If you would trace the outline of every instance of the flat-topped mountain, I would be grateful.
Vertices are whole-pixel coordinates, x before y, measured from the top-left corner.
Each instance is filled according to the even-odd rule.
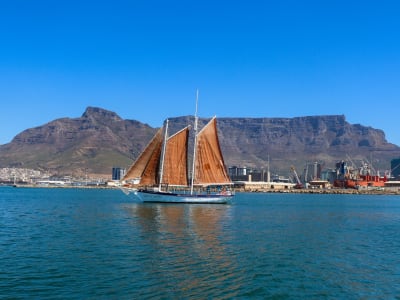
[[[291,164],[300,168],[308,162],[320,161],[327,167],[333,167],[335,161],[352,159],[356,164],[362,160],[371,162],[376,169],[385,170],[390,169],[390,160],[400,156],[400,147],[387,142],[383,131],[358,124],[349,124],[343,115],[334,115],[330,116],[317,116],[290,118],[221,118],[217,120],[220,141],[226,164],[230,166],[253,167],[265,170],[269,160],[272,172],[289,172]],[[82,174],[86,172],[93,174],[110,174],[113,166],[128,167],[150,140],[157,129],[138,121],[121,119],[116,113],[99,108],[88,107],[80,118],[63,118],[55,120],[41,126],[25,130],[16,136],[10,143],[0,146],[0,167],[19,167],[48,170],[60,174]],[[193,124],[193,116],[170,118],[171,133],[189,124]],[[209,119],[199,119],[200,128]]]

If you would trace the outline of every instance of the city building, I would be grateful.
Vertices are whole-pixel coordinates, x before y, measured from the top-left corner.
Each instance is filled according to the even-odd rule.
[[[113,167],[112,170],[112,180],[121,180],[124,176],[126,172],[126,169],[124,168],[117,167]]]
[[[396,178],[398,180],[400,180],[400,158],[396,158],[398,159],[392,159],[391,162],[391,177]]]

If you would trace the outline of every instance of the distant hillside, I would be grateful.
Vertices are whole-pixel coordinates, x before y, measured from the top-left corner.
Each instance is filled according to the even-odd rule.
[[[121,119],[117,114],[100,108],[88,107],[81,117],[72,119],[68,118],[58,119],[39,127],[28,129],[19,134],[8,144],[0,146],[0,166],[23,167],[37,169],[44,169],[63,174],[82,174],[86,172],[100,174],[110,174],[112,166],[127,166],[140,152],[152,136],[155,130],[149,126],[137,121]]]
[[[326,168],[333,168],[336,162],[342,160],[351,160],[360,167],[362,162],[370,162],[375,169],[384,170],[390,169],[390,160],[400,156],[400,147],[387,142],[383,131],[358,124],[349,124],[343,115],[331,115],[329,116],[315,116],[291,118],[218,118],[218,125],[221,146],[228,165],[255,167],[259,169],[266,168],[269,160],[272,170],[284,173],[289,171],[292,164],[301,172],[306,163],[320,162]],[[180,117],[169,120],[179,128],[186,124],[190,118],[186,117]]]
[[[320,161],[327,167],[333,167],[336,160],[351,159],[357,164],[361,161],[371,161],[375,168],[383,170],[390,168],[390,159],[400,156],[400,147],[387,142],[383,130],[346,122],[345,116],[317,116],[293,118],[221,118],[217,120],[221,146],[228,166],[234,165],[261,168],[266,168],[269,159],[272,170],[287,173],[291,165],[301,168],[308,162]],[[86,171],[92,174],[110,174],[113,166],[128,167],[150,140],[157,129],[137,121],[121,119],[117,114],[100,108],[88,107],[80,118],[69,118],[57,119],[39,127],[28,129],[17,135],[10,143],[0,146],[0,167],[20,167],[49,170],[61,174],[82,174]],[[170,118],[171,133],[193,122],[193,116]],[[200,127],[208,120],[200,119]]]

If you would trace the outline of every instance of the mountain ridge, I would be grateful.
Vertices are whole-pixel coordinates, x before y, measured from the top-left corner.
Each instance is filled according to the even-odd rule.
[[[291,165],[301,168],[307,162],[320,161],[327,167],[334,167],[335,161],[351,159],[355,161],[369,160],[377,168],[390,169],[390,160],[400,156],[400,146],[387,142],[384,131],[367,126],[348,123],[344,115],[325,115],[288,118],[217,118],[220,141],[226,164],[230,166],[243,166],[255,168],[266,168],[269,162],[271,168],[279,172],[289,170]],[[37,127],[27,129],[16,135],[11,142],[0,146],[0,167],[22,167],[49,170],[58,174],[80,174],[87,172],[94,174],[110,174],[113,166],[128,167],[144,148],[157,129],[139,121],[123,119],[114,112],[99,107],[87,107],[80,118],[59,118]],[[188,124],[193,124],[194,116],[182,116],[169,119],[171,132],[179,130]],[[203,126],[208,119],[200,118],[199,125]]]

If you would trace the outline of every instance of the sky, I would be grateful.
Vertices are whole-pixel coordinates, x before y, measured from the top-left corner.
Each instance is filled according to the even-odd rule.
[[[294,117],[324,115],[344,115],[350,124],[360,124],[383,130],[389,142],[400,145],[400,131],[398,126],[400,90],[400,1],[307,1],[235,1],[199,0],[183,1],[120,1],[84,1],[0,0],[0,144],[8,143],[23,130],[43,125],[56,119],[80,117],[88,106],[100,107],[117,113],[121,118],[136,120],[158,128],[166,118],[195,114],[196,89],[200,90],[198,112],[200,117]]]

